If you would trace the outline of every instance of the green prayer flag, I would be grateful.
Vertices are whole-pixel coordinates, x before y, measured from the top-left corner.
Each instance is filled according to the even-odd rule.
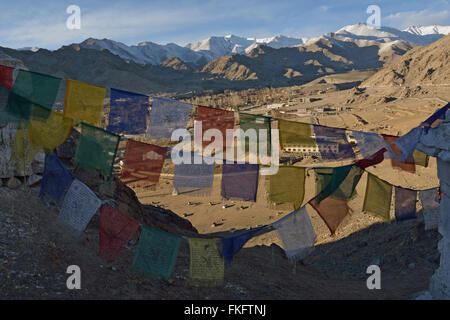
[[[390,221],[390,211],[392,195],[392,185],[387,182],[380,179],[369,172],[364,201],[363,210],[372,214],[380,217],[385,221]]]
[[[305,188],[305,168],[299,167],[279,167],[277,174],[268,176],[269,184],[269,200],[273,206],[286,205],[292,205],[295,211],[300,208],[304,200]]]
[[[429,161],[429,156],[426,154],[416,149],[415,149],[413,153],[413,156],[415,164],[418,165],[425,167],[428,167]]]
[[[56,99],[60,85],[61,79],[47,75],[23,70],[19,70],[19,72],[14,83],[12,92],[22,97],[35,104],[51,109]]]
[[[284,148],[295,145],[295,146],[312,147],[317,146],[315,139],[312,136],[312,129],[310,124],[304,123],[295,122],[284,120],[278,120],[278,125],[279,133],[281,148],[285,149]]]
[[[263,116],[244,113],[239,113],[240,124],[240,128],[245,132],[248,130],[255,129],[257,136],[257,141],[258,145],[256,149],[255,147],[256,152],[260,152],[259,149],[259,145],[267,144],[267,155],[271,155],[271,118]],[[245,147],[247,152],[250,152],[249,140],[245,138]],[[265,135],[264,133],[263,129],[265,131]]]
[[[120,136],[117,135],[99,128],[94,127],[88,124],[82,123],[81,134],[75,156],[75,162],[82,167],[89,169],[99,169],[104,176],[111,176],[114,162],[120,140]]]
[[[134,268],[142,272],[152,279],[159,279],[168,280],[172,273],[178,253],[181,240],[181,237],[159,230],[146,226],[142,230],[139,241],[134,260],[133,265]]]

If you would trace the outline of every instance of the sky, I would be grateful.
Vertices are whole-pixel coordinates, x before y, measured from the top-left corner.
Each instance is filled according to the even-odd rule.
[[[174,43],[182,45],[214,36],[233,34],[240,36],[262,38],[280,34],[295,37],[312,37],[339,30],[346,25],[365,22],[369,16],[366,12],[368,5],[378,5],[381,10],[381,25],[403,29],[412,25],[450,25],[450,0],[344,0],[340,1],[266,0],[135,0],[127,1],[105,0],[44,0],[0,1],[0,46],[13,48],[32,47],[46,48],[53,50],[72,43],[78,43],[90,37],[101,39],[106,38],[132,45],[146,40],[161,44]],[[70,15],[66,11],[70,5],[77,5],[81,11],[81,29],[72,31],[66,27],[66,21]]]

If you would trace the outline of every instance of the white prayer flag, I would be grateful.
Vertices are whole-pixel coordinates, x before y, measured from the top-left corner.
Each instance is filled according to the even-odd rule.
[[[60,213],[57,222],[68,225],[79,231],[83,231],[86,227],[93,216],[101,206],[102,202],[91,189],[76,178],[72,183],[64,199]]]
[[[440,211],[439,194],[438,189],[434,188],[434,189],[419,191],[419,195],[422,205],[423,209],[422,210],[424,218],[425,226],[425,230],[435,229],[438,228],[440,217]]]
[[[290,261],[296,261],[304,258],[313,251],[316,238],[316,234],[313,227],[305,206],[291,213],[273,224],[277,231],[280,237],[287,256]]]

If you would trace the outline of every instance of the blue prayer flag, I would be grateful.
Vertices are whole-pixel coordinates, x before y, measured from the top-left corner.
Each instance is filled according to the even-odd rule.
[[[39,196],[44,199],[51,198],[47,200],[53,201],[56,204],[58,204],[63,196],[66,189],[71,184],[75,177],[66,168],[58,158],[55,154],[46,154],[44,171],[42,180],[40,193]]]
[[[417,191],[403,188],[399,187],[395,187],[395,215],[397,223],[401,221],[412,219],[417,219],[416,213],[416,209]]]
[[[171,140],[172,132],[178,129],[185,129],[187,125],[191,111],[193,105],[166,98],[154,98],[151,109],[150,118],[150,126],[148,130],[148,136],[151,138],[156,139]]]
[[[145,134],[149,117],[149,96],[129,92],[115,89],[111,89],[110,109],[109,118],[109,122],[107,130],[118,134]]]
[[[235,236],[222,239],[223,251],[223,256],[225,261],[230,264],[233,260],[233,256],[237,254],[243,246],[261,230],[267,226],[262,226],[257,228],[256,228]]]
[[[237,198],[242,200],[255,202],[257,193],[258,183],[259,165],[255,164],[238,164],[223,164],[222,173],[222,196],[226,199]]]

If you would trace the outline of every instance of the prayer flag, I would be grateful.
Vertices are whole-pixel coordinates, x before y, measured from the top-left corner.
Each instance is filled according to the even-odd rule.
[[[234,236],[221,239],[223,248],[223,257],[227,263],[231,264],[233,260],[233,256],[237,254],[245,244],[266,226],[262,226],[256,228]]]
[[[17,175],[25,175],[27,168],[32,162],[39,151],[39,148],[37,148],[30,143],[29,137],[28,128],[23,129],[19,129],[16,131],[16,135],[13,147],[12,147],[10,159],[10,164],[20,173]]]
[[[308,153],[313,152],[312,148],[315,150],[317,146],[316,142],[312,136],[312,129],[310,124],[304,123],[295,122],[278,119],[278,125],[280,140],[281,148],[286,149],[294,146],[298,148],[304,147],[304,148],[309,150]]]
[[[57,220],[58,223],[67,225],[80,232],[84,230],[94,215],[100,207],[102,203],[101,201],[90,188],[75,178],[72,183],[64,198],[61,210]]]
[[[81,135],[78,144],[75,156],[75,162],[82,167],[89,169],[98,169],[105,176],[111,176],[114,162],[120,140],[120,136],[109,132],[99,128],[94,127],[88,124],[82,123]]]
[[[153,185],[158,183],[168,149],[154,145],[136,141],[130,139],[127,142],[127,146],[124,163],[122,168],[121,181],[126,184],[132,183],[138,181],[144,181]]]
[[[261,153],[260,146],[266,145],[267,155],[271,155],[271,118],[263,116],[244,113],[239,113],[240,128],[245,132],[249,130],[255,130],[257,138],[257,145],[254,149],[256,154]],[[249,139],[245,139],[245,151],[251,153],[252,149],[253,150],[249,143]]]
[[[102,208],[100,215],[99,242],[100,247],[99,252],[100,257],[108,261],[113,261],[118,259],[121,253],[136,232],[140,224],[135,220],[127,216],[118,210],[106,204]]]
[[[417,144],[418,144],[423,132],[423,128],[419,126],[412,129],[408,133],[397,138],[394,143],[396,145],[400,152],[398,156],[401,161],[405,161],[411,158],[413,153],[416,148]]]
[[[171,140],[172,132],[178,129],[185,129],[188,123],[192,107],[193,105],[166,98],[154,98],[151,109],[150,118],[150,125],[148,131],[148,136],[154,139]]]
[[[316,238],[316,234],[313,227],[305,206],[300,209],[295,211],[276,222],[273,225],[277,232],[281,240],[287,256],[290,261],[297,261],[303,259],[312,252]]]
[[[424,217],[425,225],[425,230],[429,230],[438,228],[440,217],[440,210],[439,191],[437,187],[432,189],[419,191],[419,196],[422,206],[422,212]]]
[[[384,156],[384,158],[391,158],[390,150],[389,146],[380,134],[364,132],[356,131],[352,131],[352,137],[356,140],[358,148],[363,158],[369,158],[379,151],[384,148],[388,151]]]
[[[106,88],[92,85],[83,82],[67,79],[66,95],[65,100],[64,114],[73,119],[95,126],[99,126],[102,115],[105,95],[106,93]]]
[[[426,154],[416,149],[413,154],[413,158],[416,165],[419,165],[424,167],[428,167],[429,161],[429,155]]]
[[[56,155],[52,154],[46,154],[45,159],[45,163],[43,176],[41,184],[41,187],[39,196],[44,200],[52,202],[57,205],[59,204],[65,192],[69,186],[75,178],[71,173],[62,163]]]
[[[52,76],[24,70],[20,70],[15,80],[13,89],[12,90],[14,93],[31,102],[51,110],[56,99],[61,81],[61,79]]]
[[[415,173],[415,166],[414,159],[412,155],[409,155],[407,159],[404,161],[399,160],[400,156],[402,152],[396,144],[395,142],[397,141],[398,137],[389,135],[382,134],[384,140],[388,143],[396,156],[390,160],[393,168],[399,168],[403,170],[411,173]]]
[[[406,220],[413,219],[417,219],[416,213],[416,209],[417,191],[403,188],[399,187],[395,187],[395,215],[397,223]]]
[[[42,150],[53,152],[54,149],[60,145],[67,139],[73,124],[73,120],[64,116],[63,114],[35,105],[32,112],[33,117],[29,124],[29,141],[32,146]],[[44,120],[41,119],[42,114],[49,114],[44,116]],[[34,114],[38,114],[35,119]]]
[[[203,157],[202,162],[198,164],[194,163],[195,157],[202,157],[191,152],[190,156],[191,160],[190,164],[183,163],[175,165],[174,182],[174,187],[178,193],[188,193],[191,195],[196,195],[203,196],[210,192],[213,185],[215,164],[206,164]]]
[[[355,158],[352,145],[348,141],[346,131],[346,129],[328,127],[324,126],[317,125],[313,125],[315,140],[318,146],[319,151],[322,159],[332,160],[336,160],[349,159]]]
[[[150,112],[149,96],[129,92],[115,89],[111,89],[110,102],[109,122],[108,125],[107,130],[118,134],[146,134],[147,126]]]
[[[223,150],[227,149],[226,148],[226,129],[234,129],[234,112],[210,107],[199,106],[197,110],[197,115],[196,120],[201,121],[202,125],[202,137],[204,137],[205,132],[210,129],[215,129],[219,130],[222,134],[223,140]],[[212,142],[203,140],[203,149]]]
[[[159,230],[146,226],[144,226],[139,239],[139,243],[136,252],[133,264],[134,268],[142,272],[152,279],[168,280],[170,277],[174,268],[180,245],[181,237]]]
[[[392,193],[392,185],[387,182],[380,179],[369,172],[368,177],[363,207],[363,210],[377,216],[381,217],[384,221],[389,222],[390,220],[390,212]]]
[[[268,176],[269,186],[269,192],[268,196],[269,200],[274,206],[287,205],[295,210],[299,209],[303,203],[305,191],[305,168],[299,167],[279,167],[277,174]]]
[[[221,241],[217,239],[188,238],[190,250],[190,279],[193,285],[208,286],[222,286],[224,278],[224,261],[222,257],[222,250]]]
[[[226,199],[240,199],[246,201],[251,201],[256,202],[258,183],[259,165],[255,164],[228,164],[224,163],[222,167],[222,196]]]
[[[13,88],[13,81],[14,83],[13,76],[14,68],[8,66],[2,65],[0,65],[0,84],[2,85],[10,90],[14,89]]]
[[[324,221],[332,234],[334,234],[338,227],[349,213],[350,209],[347,202],[352,199],[356,193],[355,189],[364,171],[360,168],[354,165],[349,165],[347,166],[332,168],[330,173],[325,171],[325,168],[315,169],[317,178],[316,190],[320,192],[309,203],[317,212]]]

